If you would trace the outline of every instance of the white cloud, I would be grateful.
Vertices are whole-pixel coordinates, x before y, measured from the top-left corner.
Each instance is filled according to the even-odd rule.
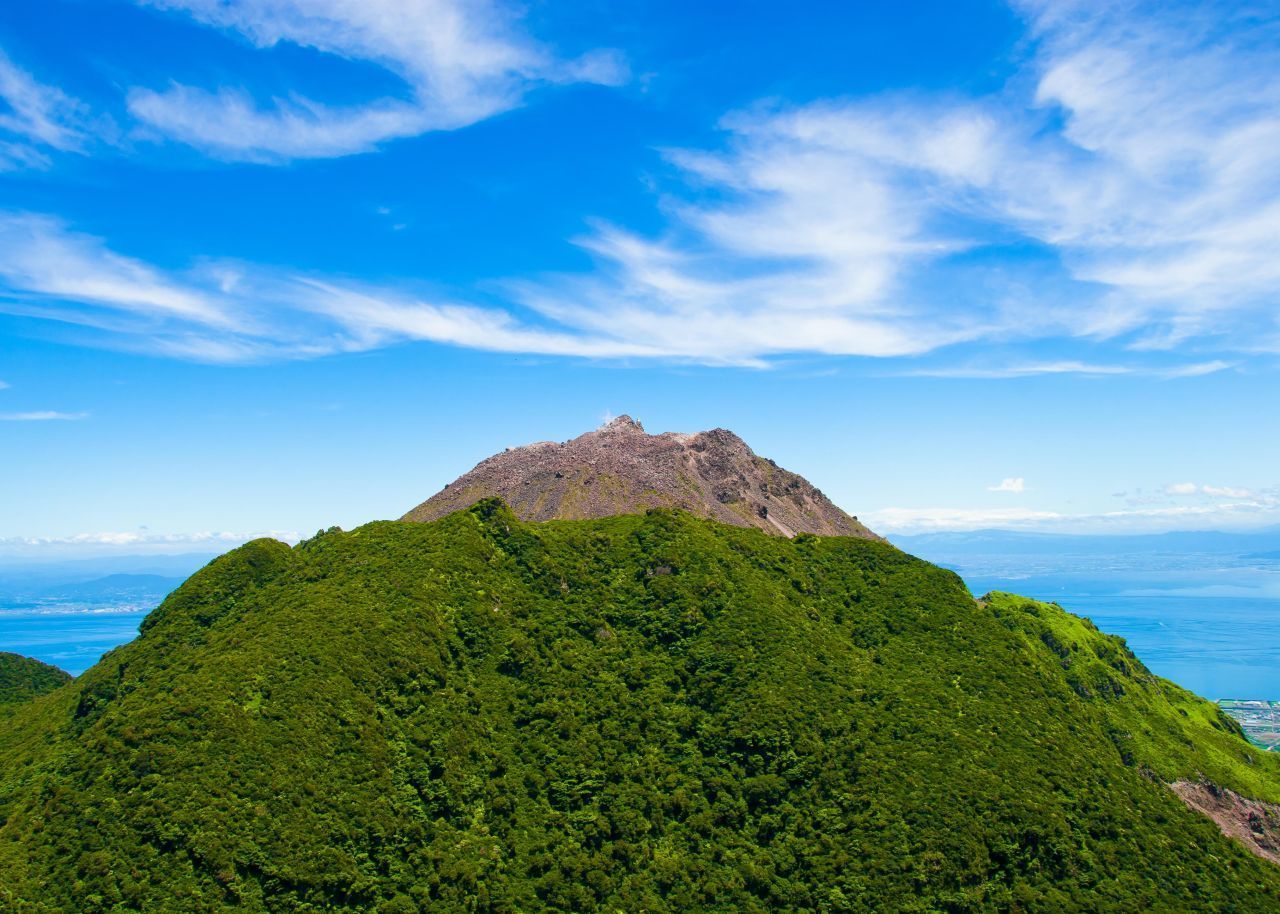
[[[1280,347],[1274,300],[1280,290],[1280,24],[1236,20],[1237,13],[1172,5],[1064,3],[1019,3],[1032,39],[1023,71],[999,93],[978,100],[916,94],[755,108],[724,118],[725,141],[718,149],[666,151],[686,189],[662,198],[667,228],[650,236],[598,223],[579,242],[598,262],[593,272],[509,282],[510,309],[427,299],[404,287],[363,285],[271,267],[206,261],[181,271],[145,264],[43,217],[8,216],[0,227],[0,278],[9,291],[4,309],[94,328],[127,346],[175,357],[227,362],[310,357],[419,339],[503,351],[606,357],[664,357],[713,364],[759,365],[797,354],[911,357],[956,344],[1017,344],[1068,338],[1128,347],[1125,359],[1028,358],[913,371],[943,377],[1001,378],[1067,375],[1187,378],[1228,370],[1238,363],[1216,355]],[[179,138],[231,158],[286,158],[360,151],[390,137],[460,125],[515,105],[533,85],[582,79],[612,81],[619,72],[608,56],[565,63],[521,32],[507,8],[450,0],[151,0],[267,49],[282,42],[383,67],[405,81],[406,93],[346,109],[296,97],[265,106],[238,88],[139,90],[131,98],[137,116]],[[1186,346],[1194,362],[1153,351]]]
[[[1084,2],[1023,2],[1039,42],[1036,100],[1065,116],[1061,149],[1074,158],[1041,170],[1022,160],[1001,171],[998,203],[1031,233],[1059,247],[1075,275],[1124,291],[1134,318],[1144,312],[1162,314],[1166,325],[1148,333],[1153,346],[1218,328],[1223,310],[1258,307],[1280,284],[1280,119],[1280,23],[1235,4],[1151,4],[1100,5]],[[1053,179],[1037,191],[1029,183],[1044,178]]]
[[[112,251],[101,239],[77,232],[47,216],[0,213],[0,311],[86,327],[110,345],[195,361],[233,363],[311,357],[376,348],[414,339],[486,350],[594,357],[651,357],[665,353],[649,346],[601,335],[533,325],[498,309],[426,301],[403,290],[365,286],[253,265],[205,261],[186,271],[167,271]]]
[[[1199,377],[1231,369],[1237,367],[1238,363],[1221,360],[1204,361],[1166,369],[1160,372],[1163,377],[1171,379],[1194,377]]]
[[[107,122],[93,119],[84,104],[56,88],[39,82],[0,50],[0,171],[22,168],[45,168],[50,164],[49,151],[82,151],[101,133],[108,128]]]
[[[19,299],[34,296],[123,311],[151,318],[176,318],[230,330],[238,322],[213,295],[166,277],[158,270],[139,261],[115,254],[99,239],[72,231],[59,221],[45,216],[20,213],[0,214],[0,280]]]
[[[602,357],[644,356],[658,354],[645,346],[612,339],[545,330],[519,323],[507,312],[448,304],[427,304],[386,289],[364,289],[301,277],[289,280],[280,300],[289,300],[294,309],[330,319],[342,328],[346,337],[345,349],[373,348],[401,340],[424,340],[487,350]]]
[[[808,352],[843,355],[908,356],[985,335],[989,318],[905,294],[903,273],[960,247],[960,243],[926,232],[928,209],[922,197],[904,193],[888,177],[891,169],[848,149],[849,143],[815,138],[801,113],[738,116],[726,122],[731,132],[730,150],[721,154],[669,153],[669,158],[689,179],[706,186],[717,203],[668,203],[676,218],[665,238],[647,239],[613,226],[600,226],[580,243],[599,259],[600,269],[593,277],[568,276],[513,287],[520,301],[555,321],[646,344],[668,354],[740,364],[782,354]],[[962,119],[951,128],[961,138],[971,129]]]
[[[71,413],[55,411],[31,411],[29,412],[21,412],[0,414],[0,421],[28,422],[33,421],[73,421],[87,418],[88,413]]]
[[[587,82],[615,85],[625,79],[626,67],[613,52],[597,51],[575,61],[561,60],[518,29],[516,13],[502,4],[483,0],[166,0],[136,0],[144,5],[184,12],[198,22],[232,32],[265,50],[284,42],[348,60],[374,63],[403,80],[407,97],[386,97],[350,107],[335,107],[299,95],[262,105],[243,90],[225,87],[212,91],[175,83],[163,90],[135,88],[128,97],[132,115],[166,135],[225,158],[262,161],[337,156],[366,151],[387,140],[465,126],[518,106],[529,89],[545,84]]]
[[[82,533],[58,537],[20,537],[0,538],[0,546],[38,546],[83,545],[124,546],[174,544],[240,544],[256,538],[269,537],[296,542],[301,538],[294,531],[267,531],[252,533],[220,531],[207,531],[188,533],[154,533],[147,531],[109,532]]]
[[[663,312],[600,284],[600,302],[592,308],[545,298],[546,288],[526,283],[510,287],[533,313],[521,319],[507,309],[425,299],[404,286],[373,285],[268,266],[206,258],[183,270],[166,269],[114,251],[103,239],[77,231],[48,215],[0,212],[0,311],[87,329],[91,339],[119,348],[201,362],[234,363],[313,358],[341,352],[362,351],[417,340],[484,350],[595,358],[663,358],[760,367],[778,354],[812,352],[867,355],[912,355],[945,342],[941,325],[916,331],[916,316],[835,298],[822,305],[787,302],[789,282],[777,277],[750,277],[718,286],[682,277],[668,269],[671,260],[683,257],[619,235],[609,241],[610,248],[646,247],[648,264],[628,282],[633,288],[662,289]],[[1050,362],[926,369],[904,373],[946,377],[1001,378],[1064,374],[1181,377],[1231,367],[1227,363],[1168,367],[1119,366],[1060,360]]]
[[[1025,508],[912,508],[890,507],[859,514],[872,529],[885,533],[907,533],[973,530],[995,528],[1051,532],[1094,533],[1125,533],[1196,529],[1245,529],[1274,525],[1280,518],[1280,502],[1274,498],[1239,502],[1138,508],[1106,512],[1074,514]]]
[[[417,135],[430,128],[421,111],[409,103],[390,101],[374,103],[362,109],[336,111],[306,100],[279,102],[273,111],[261,111],[246,92],[223,89],[215,93],[175,84],[162,93],[137,88],[129,94],[129,113],[170,137],[220,157],[253,161],[341,156],[371,150],[380,142]]]
[[[996,492],[1021,493],[1025,491],[1025,480],[1021,477],[1006,477],[999,484],[988,487],[988,491]]]
[[[1065,516],[1057,512],[1018,508],[913,508],[889,507],[859,515],[871,528],[881,532],[922,532],[934,530],[962,530],[995,527],[1017,527],[1051,524],[1062,521]]]
[[[1274,501],[1269,494],[1247,488],[1231,486],[1200,485],[1192,482],[1184,482],[1167,485],[1164,490],[1167,495],[1183,497],[1192,496],[1204,496],[1216,498],[1251,499],[1266,502]]]
[[[1249,529],[1280,524],[1280,487],[1262,489],[1183,482],[1167,485],[1155,492],[1134,491],[1113,493],[1113,497],[1125,499],[1126,507],[1110,511],[1073,513],[1024,507],[981,507],[973,508],[927,507],[922,508],[892,507],[859,513],[872,529],[884,532],[919,532],[997,528],[1050,532],[1107,533],[1163,532],[1172,530]],[[1016,479],[1007,479],[990,491],[1022,491]]]
[[[1216,360],[1167,366],[1130,364],[1126,365],[1089,363],[1077,360],[1055,360],[1057,361],[985,365],[979,364],[930,367],[899,372],[902,376],[968,379],[1004,379],[1059,375],[1079,375],[1087,377],[1105,377],[1121,375],[1167,379],[1198,377],[1235,368],[1239,363]]]
[[[1243,499],[1256,498],[1260,497],[1258,493],[1246,488],[1226,486],[1221,486],[1203,485],[1200,489],[1205,495],[1213,497],[1222,497]]]
[[[222,552],[254,539],[266,537],[292,544],[302,539],[298,532],[287,530],[271,530],[252,532],[204,531],[181,533],[155,533],[144,529],[137,531],[107,531],[43,537],[0,537],[0,558],[46,561],[61,559],[126,555],[158,555],[197,552]]]
[[[999,94],[980,99],[911,95],[756,108],[724,119],[727,141],[719,151],[668,151],[668,159],[694,189],[682,199],[666,199],[669,227],[654,238],[603,225],[582,242],[601,262],[593,277],[563,277],[519,289],[525,303],[555,319],[675,351],[698,349],[704,358],[741,361],[797,352],[890,356],[918,354],[957,342],[1071,338],[1118,341],[1137,352],[1171,348],[1194,337],[1217,349],[1248,352],[1279,336],[1273,300],[1280,291],[1280,43],[1280,22],[1250,21],[1245,13],[1168,4],[1021,3],[1034,42],[1026,69]],[[1233,366],[1224,359],[1153,369],[1059,360],[954,371],[973,377],[1139,373],[1174,378],[1207,374]]]
[[[944,366],[911,370],[902,373],[907,376],[967,379],[1002,379],[1071,374],[1102,376],[1133,374],[1139,370],[1129,366],[1085,363],[1077,360],[1060,360],[1048,362],[1026,362],[1007,365],[986,366],[982,365]]]

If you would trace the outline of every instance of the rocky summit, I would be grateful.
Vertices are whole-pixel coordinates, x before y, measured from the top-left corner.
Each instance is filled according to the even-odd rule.
[[[522,520],[587,519],[644,512],[653,508],[676,508],[736,526],[755,527],[775,535],[791,537],[801,533],[879,538],[855,517],[846,513],[804,478],[757,454],[735,433],[721,428],[690,434],[676,433],[648,434],[639,422],[625,414],[592,431],[564,443],[546,441],[506,450],[487,459],[404,516],[409,521],[433,521],[489,497],[501,498]]]

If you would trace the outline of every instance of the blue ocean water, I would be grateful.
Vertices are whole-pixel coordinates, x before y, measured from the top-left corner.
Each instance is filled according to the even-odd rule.
[[[136,637],[142,619],[175,588],[216,556],[208,552],[147,555],[114,555],[29,562],[0,558],[0,650],[37,658],[77,675],[98,661],[104,653]]]
[[[49,605],[34,607],[28,604],[8,605],[0,604],[0,650],[21,654],[55,665],[74,675],[78,675],[96,662],[107,651],[136,637],[140,623],[150,609],[133,604],[120,605]]]
[[[1150,670],[1206,698],[1272,698],[1280,697],[1280,600],[1216,596],[1067,594],[1047,595],[1073,613],[1089,617],[1102,631],[1121,636]],[[997,587],[970,582],[971,588],[981,593],[994,589],[1025,591],[1002,583]]]
[[[997,589],[1057,603],[1072,613],[1090,618],[1102,631],[1123,637],[1150,670],[1206,698],[1280,699],[1280,562],[1249,562],[1219,555],[1001,556],[921,555],[959,572],[975,596]]]

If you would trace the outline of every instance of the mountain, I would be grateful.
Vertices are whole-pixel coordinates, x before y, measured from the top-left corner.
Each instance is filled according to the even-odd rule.
[[[0,555],[0,600],[32,600],[65,588],[73,588],[91,581],[116,578],[120,576],[164,578],[166,587],[170,590],[205,565],[219,553],[164,555],[128,555],[69,560],[39,561],[13,555]]]
[[[722,428],[693,434],[666,433],[649,436],[638,421],[624,415],[595,430],[563,443],[543,442],[511,449],[491,457],[403,516],[408,521],[432,521],[486,498],[499,497],[523,520],[584,519],[643,512],[651,508],[678,508],[736,526],[749,526],[789,537],[801,533],[875,538],[875,534],[834,504],[808,481],[757,455],[735,434]]]
[[[6,652],[0,652],[0,712],[8,706],[24,703],[54,690],[71,680],[70,676],[58,668],[33,659]]]
[[[146,619],[141,634],[77,679],[0,721],[0,909],[18,914],[115,911],[382,912],[708,911],[713,912],[1268,912],[1280,909],[1280,868],[1264,857],[1280,844],[1280,759],[1254,748],[1216,707],[1151,674],[1123,643],[1055,606],[1000,593],[975,601],[957,576],[868,537],[782,537],[668,510],[580,521],[528,524],[494,499],[429,523],[381,522],[288,546],[262,539],[226,554],[193,576]]]
[[[160,600],[182,583],[183,579],[150,574],[114,574],[86,581],[60,583],[43,589],[37,595],[43,599],[103,602],[119,600]]]

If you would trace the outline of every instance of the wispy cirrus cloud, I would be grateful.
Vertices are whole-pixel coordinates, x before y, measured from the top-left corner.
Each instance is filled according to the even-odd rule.
[[[1161,376],[1170,379],[1198,377],[1238,368],[1239,362],[1216,359],[1207,361],[1195,362],[1161,370]]]
[[[83,412],[73,413],[46,410],[44,411],[35,411],[4,413],[0,413],[0,421],[17,422],[70,421],[87,418],[88,414]]]
[[[1232,369],[1238,366],[1238,362],[1216,359],[1170,365],[1154,364],[1106,364],[1085,362],[1078,360],[1058,360],[1039,362],[1025,362],[1003,363],[990,359],[986,364],[944,365],[901,371],[902,376],[968,379],[1001,379],[1064,375],[1077,375],[1087,377],[1108,377],[1122,375],[1153,377],[1167,380],[1202,376]]]
[[[1192,341],[1209,350],[1246,353],[1280,345],[1274,301],[1280,282],[1280,18],[1230,4],[1015,3],[1026,19],[1032,50],[1023,70],[1000,94],[979,98],[914,94],[759,107],[725,118],[726,143],[720,150],[674,150],[666,157],[692,189],[663,201],[670,218],[666,232],[652,238],[604,225],[582,242],[601,262],[594,275],[561,277],[521,290],[524,302],[555,318],[675,346],[694,337],[722,358],[761,357],[799,351],[882,356],[919,354],[954,343],[1069,338],[1117,343],[1135,352],[1172,349]],[[1124,374],[1128,367],[1062,361],[971,370],[969,376],[1011,377],[1053,373]],[[1211,358],[1165,369],[1170,377],[1211,373],[1231,366],[1231,359]]]
[[[1227,3],[1097,5],[1083,2],[1053,3],[1031,0],[1022,4],[1038,42],[1036,100],[1065,116],[1060,138],[1075,160],[1052,165],[1043,177],[1080,179],[1073,186],[1057,180],[1048,189],[1049,206],[1030,207],[1026,183],[1036,172],[1005,172],[1003,209],[1021,219],[1029,231],[1059,248],[1075,276],[1125,292],[1131,320],[1158,313],[1165,326],[1146,332],[1145,344],[1159,347],[1197,333],[1220,329],[1224,312],[1255,308],[1280,285],[1280,134],[1280,17],[1273,11]]]
[[[1028,362],[1000,365],[943,366],[910,371],[906,374],[918,376],[981,379],[995,379],[1074,374],[1090,376],[1109,376],[1129,374],[1133,372],[1132,368],[1122,365],[1095,364],[1074,360],[1059,360],[1044,362]]]
[[[1280,154],[1280,19],[1230,5],[1018,1],[1030,49],[1020,71],[999,93],[977,98],[921,93],[759,106],[726,116],[717,148],[666,150],[664,156],[678,180],[661,198],[666,228],[651,234],[600,221],[577,241],[597,262],[589,272],[508,280],[505,306],[476,306],[465,292],[424,297],[409,282],[372,285],[209,256],[186,269],[161,269],[44,217],[10,215],[0,228],[0,269],[9,311],[77,324],[124,345],[183,358],[227,362],[313,357],[419,339],[466,347],[560,355],[680,359],[712,364],[759,365],[803,354],[910,358],[953,346],[972,351],[1065,339],[1090,357],[987,359],[911,371],[936,377],[1011,378],[1064,375],[1194,377],[1231,370],[1255,353],[1280,352]],[[616,79],[620,70],[609,55],[565,62],[521,32],[507,8],[454,1],[155,0],[151,3],[268,48],[282,42],[383,67],[404,80],[407,95],[342,109],[300,98],[263,106],[238,88],[139,90],[131,98],[136,115],[167,134],[224,157],[282,159],[360,151],[396,135],[460,125],[510,107],[538,83]]]
[[[372,63],[398,76],[405,86],[402,96],[375,99],[353,106],[338,106],[297,95],[263,104],[244,88],[223,86],[211,90],[175,83],[164,89],[133,88],[127,101],[132,115],[159,133],[226,159],[267,161],[338,156],[367,151],[388,140],[465,126],[519,106],[527,93],[536,86],[580,82],[616,85],[626,78],[626,64],[617,52],[597,51],[575,60],[563,60],[521,30],[516,12],[497,0],[152,0],[136,0],[143,5],[182,13],[199,23],[228,31],[263,49],[286,43],[348,60]]]
[[[54,217],[25,213],[0,213],[0,279],[13,298],[19,301],[48,300],[69,302],[89,308],[114,310],[152,321],[170,318],[233,331],[241,320],[210,292],[166,276],[164,272],[142,262],[111,251],[101,239],[72,230]]]
[[[46,168],[51,164],[50,153],[56,151],[81,152],[97,140],[108,138],[109,122],[93,116],[86,105],[57,88],[40,82],[0,50],[0,171],[28,168]]]
[[[364,285],[251,264],[206,260],[184,270],[166,270],[114,251],[102,239],[75,231],[53,217],[26,213],[0,213],[0,312],[78,326],[108,345],[202,362],[235,363],[318,357],[335,353],[361,351],[417,340],[495,351],[615,358],[662,355],[661,351],[622,339],[523,322],[507,311],[425,299],[400,289]]]

